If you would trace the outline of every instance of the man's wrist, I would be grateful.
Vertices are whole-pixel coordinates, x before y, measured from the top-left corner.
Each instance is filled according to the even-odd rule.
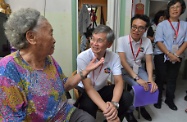
[[[136,81],[140,79],[138,75],[137,74],[134,78],[135,82]]]
[[[83,72],[83,71],[80,71],[79,73],[82,81],[83,80],[88,77],[87,76],[86,74],[84,77]]]
[[[117,102],[111,101],[111,102],[116,108],[117,110],[119,107],[119,103]]]

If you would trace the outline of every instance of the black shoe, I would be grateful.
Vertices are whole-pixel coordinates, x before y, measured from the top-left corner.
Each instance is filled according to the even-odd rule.
[[[187,94],[184,98],[185,101],[187,101]]]
[[[134,113],[127,113],[126,116],[125,116],[127,121],[130,122],[138,122],[135,118],[133,114]]]
[[[140,113],[144,119],[149,120],[147,121],[152,121],[152,119],[150,115],[143,106],[142,108],[141,106],[140,111]]]
[[[158,109],[161,109],[161,102],[157,102],[159,103],[154,104],[154,107]]]
[[[176,111],[178,109],[176,105],[174,104],[173,100],[165,100],[165,102],[169,107],[171,109]]]
[[[186,92],[186,96],[184,98],[185,101],[187,101],[187,90]]]

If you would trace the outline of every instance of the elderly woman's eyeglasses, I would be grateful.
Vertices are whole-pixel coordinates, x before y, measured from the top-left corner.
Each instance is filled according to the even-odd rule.
[[[144,31],[146,28],[143,26],[138,26],[140,27],[134,26],[131,27],[131,28],[134,32],[136,29],[140,32]]]

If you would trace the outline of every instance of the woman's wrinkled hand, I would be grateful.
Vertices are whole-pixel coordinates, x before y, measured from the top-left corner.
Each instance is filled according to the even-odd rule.
[[[102,57],[97,63],[96,61],[96,57],[94,57],[87,66],[85,70],[87,70],[89,72],[95,69],[104,63],[104,58]]]

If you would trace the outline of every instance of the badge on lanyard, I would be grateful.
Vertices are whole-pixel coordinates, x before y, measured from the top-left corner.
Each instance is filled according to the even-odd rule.
[[[145,50],[143,49],[145,48],[141,47],[142,43],[142,39],[140,39],[140,45],[136,54],[135,56],[134,53],[134,52],[131,39],[130,34],[129,36],[129,40],[132,53],[134,59],[133,70],[137,75],[139,70],[139,65],[136,63],[137,59],[138,56],[141,51],[143,52]]]
[[[177,44],[173,44],[172,47],[172,53],[176,53],[178,50],[178,45]]]
[[[135,62],[133,65],[133,71],[136,73],[134,74],[138,74],[139,68],[139,67]]]

